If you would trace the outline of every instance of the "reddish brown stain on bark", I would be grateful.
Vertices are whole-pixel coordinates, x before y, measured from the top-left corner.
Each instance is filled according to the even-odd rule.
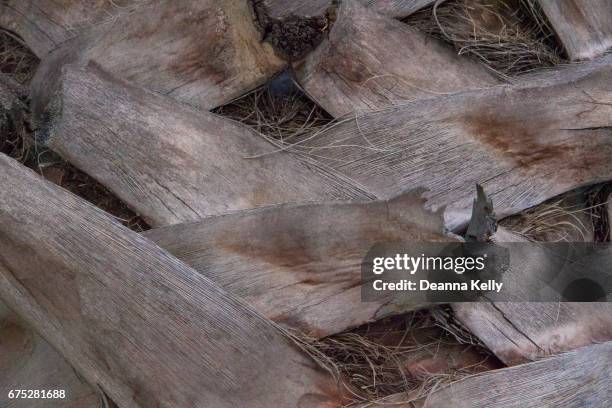
[[[24,351],[31,337],[31,333],[22,326],[8,319],[0,323],[0,354]]]
[[[171,65],[171,69],[182,76],[193,78],[205,78],[219,84],[233,72],[232,62],[233,58],[233,47],[230,43],[233,36],[229,32],[229,18],[221,8],[210,10],[205,10],[192,16],[188,15],[182,20],[181,26],[184,37],[188,42],[185,47],[180,58],[176,58],[175,63]],[[200,32],[201,36],[194,37],[193,33]]]
[[[499,155],[512,161],[521,168],[531,168],[536,165],[544,163],[551,164],[562,163],[566,165],[572,161],[569,157],[574,149],[571,144],[561,145],[540,143],[540,135],[545,133],[553,126],[545,120],[539,119],[537,124],[530,123],[510,117],[483,112],[473,113],[462,118],[470,136],[474,137],[477,141],[490,147]]]

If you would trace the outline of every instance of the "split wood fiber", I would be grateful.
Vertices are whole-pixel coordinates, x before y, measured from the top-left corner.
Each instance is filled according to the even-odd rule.
[[[523,84],[456,93],[452,95],[414,101],[362,114],[342,121],[314,137],[292,147],[294,152],[312,157],[358,183],[380,198],[393,196],[419,186],[427,189],[428,206],[436,210],[446,205],[445,224],[451,229],[460,229],[469,221],[475,183],[481,184],[493,202],[497,216],[501,218],[514,214],[564,192],[586,185],[606,181],[612,178],[612,103],[612,54],[599,61],[562,68],[559,73],[549,70],[537,76],[530,76]]]
[[[99,408],[103,407],[100,397],[93,388],[77,375],[72,367],[42,338],[28,327],[19,317],[0,302],[0,373],[0,390],[0,405],[4,408]],[[47,399],[39,398],[31,399],[9,398],[9,390],[65,390],[65,398]]]
[[[509,365],[518,364],[551,354],[555,354],[600,342],[612,341],[612,303],[540,302],[521,302],[483,300],[479,302],[465,303],[457,303],[452,306],[458,319],[488,347],[500,360]],[[504,289],[506,293],[519,295],[530,287],[537,287],[543,266],[548,260],[544,248],[539,252],[537,242],[531,248],[512,246],[510,252],[509,269],[503,276]],[[492,239],[501,246],[506,242],[528,242],[525,238],[501,228]],[[612,249],[607,259],[612,258]]]
[[[339,7],[336,20],[327,38],[303,61],[296,65],[298,81],[307,94],[327,111],[336,117],[356,111],[378,108],[402,101],[434,96],[469,89],[482,88],[500,83],[485,66],[456,54],[452,48],[401,22],[373,12],[353,1],[344,1]]]
[[[92,384],[96,384],[121,407],[272,407],[336,407],[343,403],[335,381],[281,333],[278,328],[251,308],[145,238],[119,224],[110,216],[81,199],[52,184],[5,155],[0,156],[0,298],[53,346]]]
[[[254,23],[255,17],[249,2],[241,0],[228,0],[220,2],[214,0],[146,1],[131,13],[123,13],[96,25],[63,43],[43,58],[33,80],[33,102],[35,106],[45,106],[55,91],[62,67],[69,63],[84,65],[91,60],[116,76],[202,109],[210,109],[222,105],[256,87],[263,84],[285,67],[286,63],[276,56],[270,44],[261,42],[262,35]]]
[[[57,152],[68,161],[102,183],[153,226],[158,226],[196,220],[209,215],[279,203],[337,199],[366,198],[371,196],[345,180],[332,174],[322,166],[309,164],[297,160],[287,153],[272,154],[277,148],[247,127],[223,117],[186,106],[166,97],[120,81],[94,67],[82,68],[66,66],[61,87],[48,113],[49,121],[42,131],[38,131],[38,140]],[[251,159],[247,157],[259,154],[265,156]]]
[[[593,59],[604,54],[612,48],[612,3],[608,0],[537,0],[564,47],[569,57],[573,60]]]
[[[93,1],[81,0],[5,0],[0,5],[0,26],[17,34],[33,52],[37,56],[41,58],[63,43],[95,25],[111,20],[119,15],[129,13],[148,3],[150,0],[97,0]]]
[[[297,0],[261,0],[260,2],[266,10],[269,17],[275,19],[285,19],[293,16],[297,16],[302,18],[313,17],[325,14],[328,9],[332,6],[332,0],[313,0],[309,1]],[[437,0],[359,0],[359,2],[373,11],[387,16],[400,19],[408,16],[421,9],[433,4]]]
[[[144,235],[228,291],[244,299],[262,314],[285,326],[316,337],[322,337],[390,315],[417,309],[430,305],[424,296],[415,295],[410,301],[399,301],[392,292],[388,299],[365,303],[361,301],[361,265],[371,247],[380,242],[436,242],[453,240],[443,235],[442,216],[424,210],[420,191],[406,194],[391,200],[360,203],[328,203],[297,205],[284,205],[206,218],[199,222],[175,225],[147,231]]]
[[[458,408],[540,408],[544,407],[567,408],[608,408],[611,402],[610,387],[612,380],[612,341],[578,349],[573,351],[515,367],[492,371],[468,377],[431,392],[428,396],[415,401],[402,403],[410,399],[406,394],[395,395],[378,404],[366,403],[359,408],[380,408],[392,406],[399,408],[445,408],[450,406]]]

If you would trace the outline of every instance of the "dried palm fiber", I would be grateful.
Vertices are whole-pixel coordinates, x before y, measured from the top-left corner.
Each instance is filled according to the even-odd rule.
[[[612,177],[612,166],[608,158],[612,148],[612,134],[610,127],[612,88],[612,55],[590,63],[566,66],[528,76],[518,85],[499,86],[487,89],[462,92],[447,96],[418,100],[361,114],[341,121],[300,142],[285,146],[284,150],[312,158],[359,183],[378,197],[389,197],[419,186],[427,189],[428,206],[435,210],[445,207],[445,222],[450,229],[457,230],[465,226],[470,216],[474,183],[479,183],[494,200],[497,214],[500,218],[514,214],[564,192],[586,185],[606,181]]]
[[[6,151],[9,147],[8,145],[11,141],[11,133],[20,133],[20,129],[23,125],[25,106],[25,100],[27,93],[26,89],[10,77],[10,76],[0,73],[0,151]]]
[[[563,62],[562,52],[556,42],[552,30],[535,0],[452,0],[433,7],[425,9],[404,20],[407,24],[420,30],[453,46],[459,55],[478,60],[488,67],[502,79],[510,80],[516,75],[546,67],[553,66]]]
[[[468,377],[435,390],[425,397],[416,399],[404,393],[387,398],[377,403],[367,403],[357,406],[361,408],[381,408],[391,406],[401,408],[438,408],[451,406],[461,408],[538,408],[552,406],[562,408],[609,408],[610,400],[609,384],[612,380],[612,366],[608,363],[612,358],[612,342],[607,342],[577,349],[570,352],[514,367],[492,371]]]
[[[138,234],[123,227],[102,211],[43,179],[14,160],[0,155],[0,262],[0,298],[63,355],[89,383],[97,385],[121,407],[158,406],[188,407],[207,405],[218,407],[267,407],[274,406],[322,408],[340,406],[344,400],[341,390],[328,372],[322,370],[275,325],[242,302]]]
[[[270,44],[260,42],[261,35],[254,22],[255,16],[248,2],[239,0],[218,1],[178,1],[165,0],[144,3],[131,13],[123,14],[85,30],[44,56],[33,80],[32,102],[35,110],[45,107],[56,90],[63,66],[67,64],[87,65],[91,60],[116,76],[202,109],[211,109],[227,102],[264,83],[277,72],[281,71],[287,63],[277,57]]]
[[[599,220],[597,219],[599,210],[603,203],[592,203],[591,196],[600,186],[596,186],[592,188],[580,189],[564,194],[537,206],[526,210],[514,216],[509,217],[501,221],[502,225],[510,231],[534,241],[555,242],[592,242],[596,239],[595,235]]]
[[[5,30],[0,29],[0,72],[9,76],[18,83],[24,85],[28,84],[38,63],[38,59],[28,48],[24,46],[22,41],[13,34]]]
[[[336,19],[327,38],[301,62],[295,64],[298,81],[307,94],[333,116],[338,117],[356,111],[377,108],[403,101],[495,85],[500,83],[487,68],[476,62],[460,57],[448,46],[400,22],[368,10],[356,2],[345,1],[340,4]]]
[[[404,392],[425,395],[432,385],[450,382],[468,375],[497,368],[501,366],[491,354],[477,345],[463,342],[445,329],[437,326],[437,320],[429,310],[423,310],[380,320],[346,333],[342,333],[320,339],[306,339],[333,363],[349,384],[361,394],[356,396],[355,401],[375,400],[394,394]]]
[[[551,25],[562,43],[569,57],[573,60],[591,59],[605,54],[612,46],[612,3],[606,0],[592,0],[588,1],[568,0],[537,0],[543,11],[550,21]]]
[[[276,139],[282,143],[291,143],[306,137],[328,125],[333,119],[330,115],[306,96],[294,83],[293,74],[289,71],[285,71],[269,83],[246,94],[212,111],[213,112],[240,122],[250,127],[267,138]]]
[[[273,154],[275,147],[244,126],[214,114],[203,112],[177,102],[171,98],[150,92],[112,77],[96,67],[83,68],[66,66],[57,96],[47,109],[48,118],[37,134],[38,142],[47,146],[106,186],[153,226],[157,226],[197,220],[205,216],[278,203],[373,197],[346,179],[338,177],[323,166],[296,160],[289,154]],[[247,157],[261,154],[267,156],[251,159]],[[34,116],[45,117],[45,113],[35,112]]]
[[[23,322],[19,317],[0,302],[0,373],[0,386],[4,392],[0,393],[0,406],[7,408],[15,408],[24,406],[22,400],[9,397],[9,390],[21,390],[27,385],[30,390],[62,390],[66,393],[64,398],[46,400],[42,398],[28,399],[27,406],[31,408],[99,408],[103,407],[100,397],[93,388],[77,375],[73,369],[50,345]]]

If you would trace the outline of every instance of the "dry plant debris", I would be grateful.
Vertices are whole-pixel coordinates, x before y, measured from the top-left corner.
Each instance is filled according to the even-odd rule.
[[[227,104],[212,111],[218,114],[236,120],[250,127],[267,137],[275,139],[283,143],[294,143],[302,138],[321,130],[332,122],[332,117],[303,93],[294,83],[290,72],[285,72],[268,84],[253,91]]]
[[[320,363],[338,376],[353,393],[355,403],[376,402],[390,395],[404,393],[411,399],[421,398],[443,385],[476,373],[502,367],[501,363],[472,335],[454,319],[450,308],[442,306],[429,310],[423,310],[385,319],[357,328],[352,331],[331,336],[318,340],[301,336],[297,341]]]
[[[561,48],[555,44],[553,32],[535,0],[450,0],[418,12],[406,19],[406,23],[453,45],[460,55],[469,55],[479,60],[504,79],[539,68],[553,66],[565,61],[561,54]]]
[[[506,218],[499,223],[504,227],[533,241],[560,242],[609,242],[610,238],[607,208],[609,197],[610,183],[596,185],[568,193],[511,217]]]

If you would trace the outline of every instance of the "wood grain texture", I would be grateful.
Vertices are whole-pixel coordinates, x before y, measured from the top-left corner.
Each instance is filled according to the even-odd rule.
[[[567,408],[608,408],[612,402],[610,387],[612,380],[612,343],[608,342],[579,349],[563,354],[527,364],[480,374],[457,381],[431,393],[425,398],[412,402],[401,403],[408,400],[405,394],[392,396],[380,404],[365,404],[358,408],[380,408],[392,406],[399,408],[445,408],[450,406],[458,408],[540,408],[544,407]]]
[[[608,0],[538,0],[541,7],[564,47],[571,60],[593,59],[606,53],[612,46],[612,3]]]
[[[144,218],[152,227],[196,220],[205,216],[278,203],[372,197],[345,180],[334,175],[319,165],[309,165],[287,153],[271,154],[251,159],[245,157],[275,151],[275,147],[247,127],[212,113],[202,112],[176,102],[171,98],[152,93],[113,78],[98,69],[68,66],[65,70],[60,91],[49,113],[52,122],[45,127],[49,133],[38,132],[39,140],[106,186]]]
[[[323,15],[332,4],[332,0],[312,0],[308,1],[298,0],[262,0],[261,2],[267,10],[269,17],[276,19],[283,19],[290,16],[311,17]],[[394,18],[404,18],[419,10],[435,3],[435,0],[359,0],[359,2],[373,11]]]
[[[19,317],[0,302],[0,373],[0,405],[4,408],[102,408],[103,404],[101,398],[92,387],[77,375],[72,367],[43,339],[26,325]],[[11,399],[7,397],[10,390],[65,390],[66,397],[62,399]]]
[[[185,0],[181,1],[164,0],[146,2],[133,13],[123,14],[95,26],[63,44],[43,59],[33,80],[33,102],[35,106],[45,106],[55,90],[63,66],[68,63],[83,65],[92,60],[116,76],[202,109],[211,109],[227,102],[266,82],[270,77],[284,68],[286,63],[276,56],[271,46],[261,42],[262,35],[255,26],[253,11],[247,1],[240,0],[214,1]]]
[[[12,159],[0,154],[0,298],[58,350],[91,384],[96,384],[121,407],[247,407],[268,408],[272,406],[320,408],[341,405],[341,399],[334,380],[283,335],[278,328],[251,308],[145,238],[119,224],[107,214],[79,198],[44,180]]]
[[[373,245],[380,242],[415,241],[451,241],[443,233],[442,216],[424,210],[420,192],[413,192],[388,201],[360,203],[329,203],[277,206],[207,218],[196,223],[183,224],[146,231],[144,235],[228,291],[244,299],[262,314],[287,327],[318,337],[322,337],[390,315],[421,308],[430,305],[424,297],[417,296],[405,302],[399,302],[392,292],[387,300],[365,303],[361,302],[361,265],[366,255]]]
[[[23,39],[25,43],[40,59],[62,43],[76,36],[95,25],[133,11],[151,0],[11,0],[5,0],[0,5],[0,26],[17,34]]]
[[[457,303],[452,306],[458,319],[488,347],[500,360],[509,365],[517,364],[599,342],[612,341],[612,303],[538,302],[484,301],[475,303]],[[504,274],[503,280],[506,293],[524,293],[525,288],[539,284],[538,278],[541,274],[542,266],[548,262],[544,249],[538,250],[538,243],[531,246],[510,247],[510,270]],[[504,242],[527,242],[526,239],[501,227],[493,240],[503,246]],[[608,257],[612,257],[612,250]]]
[[[355,2],[343,2],[338,9],[337,18],[327,38],[302,62],[296,65],[297,80],[309,96],[335,117],[356,111],[381,108],[398,102],[494,85],[500,83],[484,66],[469,59],[458,56],[452,48],[403,23],[381,15],[367,9]]]
[[[428,189],[428,203],[434,211],[446,205],[445,217],[448,228],[461,229],[469,219],[475,184],[481,184],[492,201],[498,218],[511,215],[557,195],[581,186],[612,179],[612,164],[609,159],[612,149],[612,62],[612,56],[606,56],[603,61],[561,69],[572,80],[553,82],[545,78],[539,86],[537,78],[531,77],[524,85],[502,86],[410,102],[368,113],[344,120],[294,149],[302,154],[309,154],[338,172],[358,182],[378,197],[389,197],[420,186]]]

